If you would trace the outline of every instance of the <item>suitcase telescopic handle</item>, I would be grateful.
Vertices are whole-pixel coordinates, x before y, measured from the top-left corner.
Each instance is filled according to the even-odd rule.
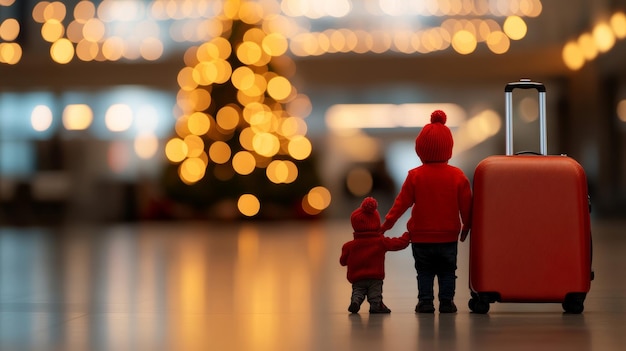
[[[506,155],[513,155],[513,113],[512,94],[514,89],[534,89],[538,91],[539,95],[539,113],[540,135],[540,153],[543,155],[547,155],[547,133],[546,110],[546,89],[544,84],[539,82],[534,82],[528,79],[522,79],[519,81],[506,84],[505,89],[505,94],[506,116],[505,120],[506,134]]]

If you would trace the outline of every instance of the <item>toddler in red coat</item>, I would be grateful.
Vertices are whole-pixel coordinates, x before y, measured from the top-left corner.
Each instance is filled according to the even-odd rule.
[[[408,233],[404,233],[401,237],[393,238],[385,237],[380,229],[380,216],[377,210],[378,204],[374,198],[369,197],[364,199],[360,207],[351,214],[351,221],[354,232],[354,239],[343,245],[340,260],[340,264],[347,267],[347,279],[352,285],[352,292],[351,301],[348,311],[352,313],[357,313],[366,297],[370,305],[369,313],[391,313],[390,309],[383,303],[382,289],[385,272],[384,264],[386,251],[396,251],[406,248],[409,243]]]
[[[412,206],[411,215],[407,223],[417,274],[418,296],[418,303],[415,310],[419,313],[434,313],[434,280],[437,276],[439,287],[439,313],[453,313],[457,311],[454,301],[459,233],[463,242],[469,233],[472,198],[469,180],[460,169],[447,164],[452,155],[453,141],[451,132],[445,124],[447,119],[446,114],[439,109],[431,113],[431,123],[424,126],[416,139],[416,152],[423,164],[409,171],[400,191],[386,217],[382,227],[383,232],[393,227],[396,221]]]

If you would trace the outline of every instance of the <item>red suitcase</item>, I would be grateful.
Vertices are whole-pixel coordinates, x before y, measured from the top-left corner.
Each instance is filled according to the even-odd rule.
[[[476,166],[473,181],[474,196],[470,248],[470,280],[471,298],[469,302],[470,310],[476,313],[488,313],[491,302],[544,302],[561,303],[565,312],[580,313],[584,310],[584,301],[592,280],[591,263],[591,234],[586,175],[582,167],[574,160],[566,156],[547,156],[547,146],[545,105],[545,85],[523,79],[505,86],[506,108],[506,155],[487,157]],[[513,154],[512,91],[518,89],[536,89],[539,93],[541,154]]]

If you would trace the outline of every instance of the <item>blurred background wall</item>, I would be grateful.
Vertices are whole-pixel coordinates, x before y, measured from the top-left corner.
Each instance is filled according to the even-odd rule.
[[[491,154],[504,154],[504,84],[524,78],[543,82],[547,87],[548,153],[571,155],[586,169],[595,216],[624,216],[626,212],[626,1],[612,0],[359,0],[124,0],[78,1],[0,0],[0,220],[2,225],[40,225],[84,221],[120,221],[202,219],[232,220],[245,218],[274,219],[347,216],[365,195],[377,196],[385,213],[409,169],[420,164],[414,150],[414,139],[435,108],[445,110],[456,140],[452,163],[462,168],[471,179],[475,164]],[[532,92],[515,92],[515,150],[538,150],[537,98]]]

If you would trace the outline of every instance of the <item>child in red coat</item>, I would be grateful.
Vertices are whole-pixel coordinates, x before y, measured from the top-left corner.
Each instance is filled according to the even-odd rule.
[[[431,114],[431,123],[424,126],[416,139],[416,152],[423,164],[409,171],[400,191],[386,217],[382,227],[383,232],[393,227],[396,221],[412,206],[411,215],[407,223],[417,274],[418,296],[417,313],[434,313],[434,278],[438,277],[439,291],[440,313],[453,313],[457,311],[454,301],[457,260],[457,244],[460,232],[462,242],[469,233],[472,198],[469,180],[460,169],[447,164],[452,155],[453,139],[449,128],[445,125],[447,118],[443,111],[437,110]]]
[[[382,302],[382,288],[385,275],[384,260],[387,251],[396,251],[406,248],[409,243],[408,233],[404,233],[401,237],[393,238],[385,237],[380,229],[380,216],[377,210],[378,204],[374,198],[369,197],[364,199],[360,207],[351,214],[351,221],[354,231],[354,239],[343,245],[340,260],[340,264],[347,267],[347,279],[352,285],[351,303],[348,309],[350,313],[357,313],[366,296],[370,305],[369,313],[391,313],[390,309]]]

